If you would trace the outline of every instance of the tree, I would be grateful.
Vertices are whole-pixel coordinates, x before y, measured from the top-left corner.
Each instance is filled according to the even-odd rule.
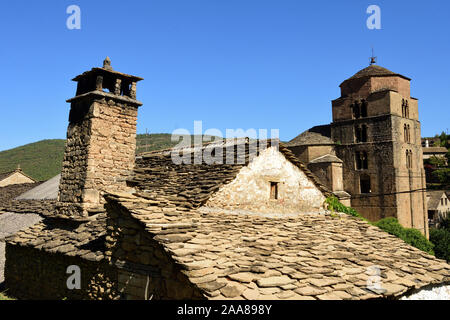
[[[450,184],[450,168],[444,168],[442,169],[438,169],[432,172],[432,176],[437,179],[438,179],[441,184]]]
[[[441,147],[445,147],[448,148],[449,146],[449,145],[448,141],[450,136],[448,135],[443,131],[442,132],[439,137],[440,141],[440,145]]]
[[[446,162],[444,158],[440,157],[432,156],[428,159],[425,160],[429,160],[429,163],[434,166],[437,167],[444,167],[446,166]]]
[[[447,212],[446,218],[442,221],[441,221],[439,225],[439,229],[430,228],[430,240],[434,245],[434,250],[436,257],[447,260],[450,263],[450,214]]]

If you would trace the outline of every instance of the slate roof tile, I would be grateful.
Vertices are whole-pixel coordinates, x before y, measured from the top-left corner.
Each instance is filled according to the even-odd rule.
[[[152,226],[150,235],[164,247],[181,269],[188,270],[199,270],[195,277],[187,273],[189,280],[200,288],[207,298],[256,299],[367,299],[386,297],[397,297],[412,290],[440,283],[450,283],[450,265],[407,244],[403,241],[365,222],[344,214],[339,214],[339,218],[335,218],[329,214],[301,215],[293,217],[277,218],[221,212],[202,212],[201,208],[189,210],[177,216],[171,223],[190,225],[195,221],[195,227],[181,230],[191,238],[179,238],[179,242],[169,242],[157,237],[160,233],[169,230],[165,218],[156,223],[150,219],[144,219],[142,212],[136,213],[134,207],[139,208],[140,197],[123,202],[119,195],[110,194],[107,198],[110,203],[120,207],[144,227],[148,224]],[[379,266],[381,291],[371,290],[368,286],[372,268]],[[208,239],[216,245],[205,245],[202,250],[196,250],[191,247],[199,239]],[[159,212],[159,207],[152,207],[147,213],[147,218]],[[182,262],[177,256],[190,257],[193,262]],[[414,272],[405,276],[404,270],[410,270],[414,264]],[[227,285],[219,289],[216,283],[226,283]],[[169,245],[178,244],[177,250],[172,250]],[[372,240],[367,240],[369,234]]]

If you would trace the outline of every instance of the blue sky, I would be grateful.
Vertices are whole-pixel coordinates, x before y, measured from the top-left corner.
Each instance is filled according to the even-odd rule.
[[[419,98],[419,114],[422,125],[422,136],[429,136],[450,129],[449,89],[450,59],[450,1],[346,1],[242,0],[74,1],[28,1],[18,0],[1,7],[0,15],[1,49],[0,151],[43,139],[65,138],[69,108],[65,100],[74,96],[76,84],[69,79],[93,67],[100,66],[105,56],[110,56],[114,70],[143,77],[144,81],[138,83],[138,99],[144,103],[139,112],[137,132],[144,133],[147,128],[150,133],[171,132],[179,127],[193,131],[193,120],[203,120],[203,129],[216,128],[225,133],[226,128],[280,129],[281,140],[289,140],[310,127],[331,122],[331,101],[339,96],[339,83],[368,65],[372,45],[380,65],[411,78],[412,96]],[[73,3],[81,8],[81,30],[68,30],[66,8]],[[366,8],[373,3],[381,8],[381,30],[368,30]]]

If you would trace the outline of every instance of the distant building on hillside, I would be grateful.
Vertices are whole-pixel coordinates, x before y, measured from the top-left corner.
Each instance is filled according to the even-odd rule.
[[[0,174],[0,187],[4,187],[10,185],[16,184],[33,183],[37,182],[37,181],[24,173],[20,167],[19,165],[15,170],[9,172],[1,173]]]
[[[427,191],[427,199],[428,213],[429,225],[436,227],[442,219],[444,219],[450,211],[450,200],[446,191],[440,190],[435,190],[431,191]]]
[[[440,145],[440,138],[438,137],[424,137],[420,139],[422,140],[421,141],[422,147],[427,147],[425,148],[432,147],[439,147]]]
[[[448,151],[445,147],[423,147],[423,159],[425,160],[434,157],[444,160],[446,165],[448,165],[447,160],[447,159],[445,156]]]

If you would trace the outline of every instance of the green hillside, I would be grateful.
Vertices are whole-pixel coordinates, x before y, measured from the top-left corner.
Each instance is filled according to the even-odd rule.
[[[65,145],[65,140],[61,139],[55,139],[51,140],[44,140],[0,152],[0,173],[14,170],[19,163],[24,172],[35,179],[41,181],[46,180],[60,173]],[[175,146],[178,142],[171,142],[171,134],[137,134],[137,153],[158,150],[168,148]]]
[[[39,181],[48,179],[60,173],[65,145],[65,140],[61,139],[55,139],[53,140],[44,140],[0,152],[0,172],[5,172],[14,170],[17,167],[18,163],[24,172]]]

